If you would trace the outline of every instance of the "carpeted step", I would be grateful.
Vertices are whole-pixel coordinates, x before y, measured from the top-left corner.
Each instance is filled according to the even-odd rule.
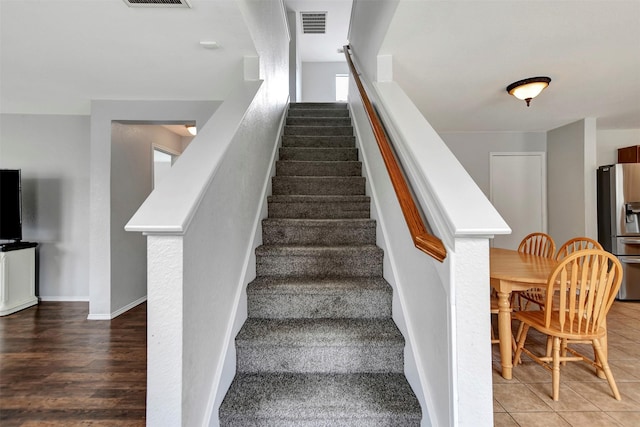
[[[370,197],[361,195],[342,196],[330,195],[274,195],[268,197],[268,214],[269,218],[293,218],[324,219],[347,218],[370,218]]]
[[[276,176],[272,178],[272,194],[277,195],[365,195],[365,178],[361,176],[331,177],[320,177],[314,176],[310,177],[304,176]]]
[[[283,135],[282,140],[282,147],[332,148],[355,148],[355,136],[307,136]]]
[[[274,318],[278,319],[297,318],[381,318],[391,317],[392,290],[388,283],[381,277],[352,278],[338,278],[328,279],[284,277],[258,277],[247,286],[248,317],[257,318]]]
[[[344,277],[355,277],[382,276],[383,251],[375,245],[358,245],[327,247],[263,245],[256,248],[256,268],[257,276],[277,276]]]
[[[419,427],[421,422],[421,408],[404,375],[391,373],[339,374],[237,374],[220,408],[220,421],[222,426],[229,427],[388,427]]]
[[[290,126],[321,126],[344,127],[351,126],[351,119],[348,117],[287,117],[285,125]]]
[[[292,108],[288,110],[288,117],[350,117],[350,113],[348,109],[344,108]]]
[[[289,110],[298,109],[341,109],[348,110],[348,106],[347,103],[341,102],[334,102],[336,103],[328,102],[308,102],[304,103],[290,103]]]
[[[269,319],[249,318],[242,327],[236,338],[237,372],[329,373],[382,372],[403,373],[403,359],[404,339],[392,319]]]
[[[376,244],[376,225],[375,220],[368,219],[290,219],[268,218],[262,221],[263,244],[270,245],[325,245],[329,246],[347,245]]]
[[[318,136],[353,136],[353,129],[351,125],[339,126],[300,126],[284,125],[284,135]]]
[[[316,161],[358,161],[358,152],[357,148],[348,148],[344,147],[332,148],[318,148],[296,147],[280,147],[279,152],[280,160]]]
[[[289,160],[285,161],[276,161],[276,175],[281,176],[362,176],[362,164],[358,161],[308,161]]]

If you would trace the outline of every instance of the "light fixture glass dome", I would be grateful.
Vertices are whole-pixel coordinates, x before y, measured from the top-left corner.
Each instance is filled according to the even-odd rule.
[[[530,101],[541,93],[549,84],[551,80],[549,77],[533,77],[510,84],[507,88],[507,92],[512,95],[521,100],[525,100],[528,106],[530,105]]]

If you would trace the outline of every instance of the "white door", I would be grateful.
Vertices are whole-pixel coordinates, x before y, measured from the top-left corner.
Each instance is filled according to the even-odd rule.
[[[496,247],[516,249],[523,237],[532,232],[547,232],[546,197],[546,158],[544,152],[531,152],[529,153],[490,153],[490,200],[497,210],[512,229],[512,235],[497,235],[493,240],[492,245]]]

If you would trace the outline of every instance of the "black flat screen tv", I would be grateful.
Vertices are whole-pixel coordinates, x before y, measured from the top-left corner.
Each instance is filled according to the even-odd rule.
[[[21,180],[21,171],[18,169],[0,169],[0,241],[7,240],[18,242],[22,240],[22,215]]]

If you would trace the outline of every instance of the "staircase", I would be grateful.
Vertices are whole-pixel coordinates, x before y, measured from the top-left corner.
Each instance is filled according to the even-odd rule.
[[[248,318],[236,338],[237,373],[219,410],[220,425],[226,427],[287,426],[420,426],[421,408],[403,373],[404,339],[391,318],[392,290],[382,277],[383,251],[375,245],[375,222],[370,217],[370,200],[365,194],[365,180],[362,175],[347,105],[298,103],[290,106],[268,204],[269,217],[263,221],[263,245],[256,249],[257,278],[247,286]]]

